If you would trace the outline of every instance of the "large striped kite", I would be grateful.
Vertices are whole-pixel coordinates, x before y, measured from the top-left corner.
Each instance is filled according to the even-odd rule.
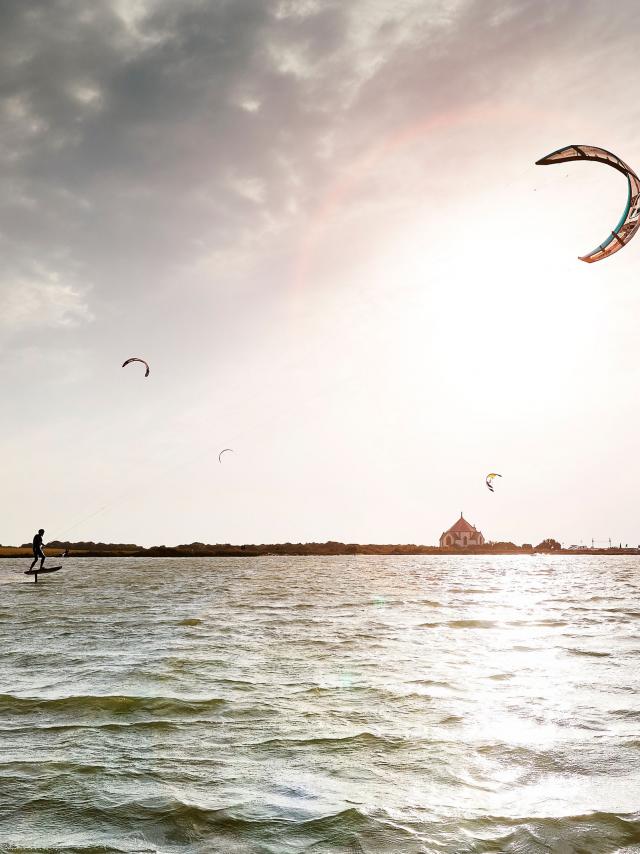
[[[536,161],[536,165],[549,165],[577,160],[592,161],[607,164],[619,171],[626,177],[628,186],[627,201],[621,217],[614,229],[606,239],[593,250],[584,256],[580,256],[580,260],[590,263],[606,258],[618,251],[630,241],[640,226],[640,179],[630,167],[614,154],[604,149],[586,145],[570,145],[553,152]]]

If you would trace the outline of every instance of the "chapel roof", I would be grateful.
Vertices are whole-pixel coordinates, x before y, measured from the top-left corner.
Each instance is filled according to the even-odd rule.
[[[477,533],[476,528],[466,521],[461,513],[460,517],[453,526],[443,533]]]

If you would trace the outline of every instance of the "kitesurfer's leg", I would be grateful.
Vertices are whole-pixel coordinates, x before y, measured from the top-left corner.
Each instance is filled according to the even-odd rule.
[[[34,558],[30,566],[29,572],[30,571],[31,571],[37,562],[39,556],[37,555],[39,554],[34,554]]]

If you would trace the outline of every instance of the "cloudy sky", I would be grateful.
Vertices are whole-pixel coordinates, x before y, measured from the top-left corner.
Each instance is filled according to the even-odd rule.
[[[640,542],[639,380],[640,238],[609,260],[587,266],[576,259],[605,239],[624,205],[624,178],[595,163],[536,168],[535,159],[570,142],[599,145],[640,166],[640,103],[636,95],[640,5],[634,0],[605,4],[597,0],[221,0],[0,0],[0,347],[2,487],[1,543],[21,543],[42,525],[50,537],[141,543],[323,541],[434,543],[461,511],[491,539]],[[120,367],[133,354],[151,362],[148,380],[139,365]],[[503,474],[492,496],[483,484],[488,470]],[[224,446],[236,450],[217,463]]]

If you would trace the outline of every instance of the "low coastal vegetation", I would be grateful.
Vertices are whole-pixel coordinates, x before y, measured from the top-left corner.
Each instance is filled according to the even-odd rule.
[[[465,548],[442,548],[435,546],[408,544],[359,544],[330,541],[323,543],[295,543],[234,545],[229,543],[219,544],[208,544],[200,542],[170,546],[159,545],[147,548],[131,543],[106,543],[89,541],[75,542],[55,540],[46,544],[46,553],[52,557],[66,551],[69,557],[241,557],[274,556],[403,555],[451,555],[532,554],[546,553],[563,554],[640,554],[640,548],[619,547],[603,548],[574,547],[566,549],[555,539],[547,538],[534,547],[530,544],[517,545],[511,542],[490,542]],[[0,558],[23,557],[33,556],[30,542],[17,547],[0,546]]]

